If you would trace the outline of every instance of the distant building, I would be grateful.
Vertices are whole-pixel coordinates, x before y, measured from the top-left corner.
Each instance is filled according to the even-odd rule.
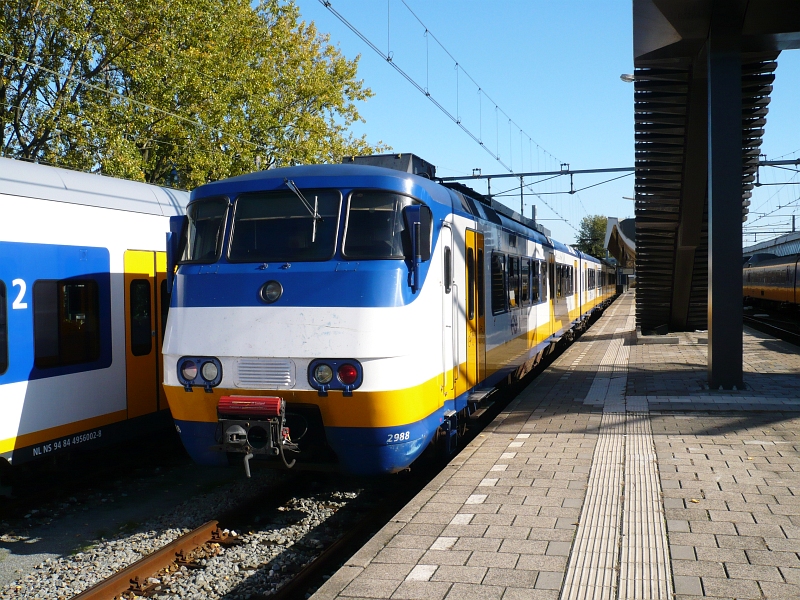
[[[604,246],[616,260],[618,265],[625,269],[633,269],[635,266],[636,255],[635,234],[635,220],[632,218],[620,220],[614,217],[607,217],[607,228]]]
[[[614,217],[607,217],[607,228],[604,245],[608,252],[615,260],[617,264],[617,291],[621,292],[627,289],[629,285],[633,285],[633,280],[635,276],[636,249],[635,238],[635,220],[632,218],[620,220]]]

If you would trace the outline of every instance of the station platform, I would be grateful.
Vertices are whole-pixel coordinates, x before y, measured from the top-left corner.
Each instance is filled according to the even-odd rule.
[[[597,322],[526,389],[424,489],[312,596],[314,600],[341,598],[456,599],[522,599],[769,598],[800,599],[800,349],[759,332],[744,329],[745,391],[720,391],[707,389],[706,333],[677,334],[678,344],[648,344],[636,336],[633,291],[620,296]]]

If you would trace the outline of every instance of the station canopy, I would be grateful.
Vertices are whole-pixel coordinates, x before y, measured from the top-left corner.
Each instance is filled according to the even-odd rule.
[[[741,202],[742,220],[746,220],[754,183],[779,53],[784,50],[800,48],[800,1],[787,0],[633,0],[635,88],[636,210],[637,324],[644,330],[668,324],[672,330],[706,329],[708,309],[708,41],[711,28],[720,16],[740,28],[736,37],[741,53],[741,81],[742,99]]]

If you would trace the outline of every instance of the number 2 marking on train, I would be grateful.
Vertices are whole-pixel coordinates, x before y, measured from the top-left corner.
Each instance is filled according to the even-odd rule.
[[[26,284],[24,280],[20,279],[14,279],[12,282],[12,286],[19,286],[20,288],[19,294],[12,304],[12,309],[27,309],[29,305],[25,302],[22,302],[26,291]]]

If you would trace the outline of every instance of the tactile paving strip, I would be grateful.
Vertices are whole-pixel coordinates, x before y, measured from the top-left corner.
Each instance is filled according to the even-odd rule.
[[[626,416],[625,486],[620,563],[620,583],[619,598],[633,600],[672,599],[671,573],[670,573],[664,512],[661,500],[661,493],[656,464],[656,456],[649,418],[646,412],[629,412]]]
[[[601,422],[601,430],[595,449],[589,477],[587,493],[584,503],[564,582],[561,598],[565,600],[595,599],[600,600],[616,598],[617,574],[616,567],[619,553],[620,525],[622,506],[624,454],[625,450],[625,415],[617,413],[604,413]]]
[[[667,599],[673,596],[664,514],[647,402],[639,398],[628,404],[625,395],[630,347],[625,346],[623,336],[634,328],[636,322],[629,317],[623,326],[615,328],[615,338],[610,340],[584,403],[603,407],[603,416],[589,476],[587,491],[570,557],[561,596],[562,600],[604,599],[643,600]]]

